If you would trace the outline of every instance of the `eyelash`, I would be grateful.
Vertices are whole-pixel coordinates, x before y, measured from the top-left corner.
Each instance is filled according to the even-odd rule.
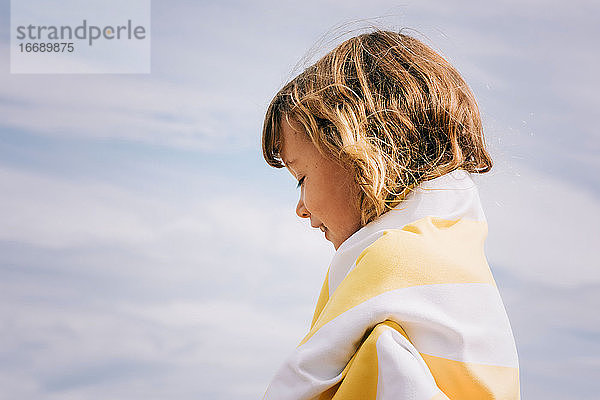
[[[305,177],[303,177],[298,180],[297,188],[300,188],[302,185],[304,181]]]

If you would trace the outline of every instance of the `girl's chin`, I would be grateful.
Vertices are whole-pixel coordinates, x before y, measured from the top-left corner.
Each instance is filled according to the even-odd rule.
[[[337,250],[343,242],[343,241],[336,240],[336,238],[332,238],[330,234],[329,234],[327,230],[325,233],[325,238],[333,244],[335,250]]]
[[[332,237],[329,231],[329,230],[326,229],[324,233],[325,235],[325,239],[331,242],[336,250],[337,250],[341,243],[336,240],[336,239]]]
[[[337,249],[338,246],[335,241],[331,238],[331,234],[330,234],[329,230],[326,229],[324,232],[324,235],[325,239],[333,244],[335,249]]]

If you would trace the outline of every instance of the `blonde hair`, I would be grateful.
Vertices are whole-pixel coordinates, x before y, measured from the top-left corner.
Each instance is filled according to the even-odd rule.
[[[478,107],[471,91],[458,72],[441,56],[418,40],[401,33],[377,30],[345,41],[284,86],[273,98],[266,113],[262,136],[263,155],[269,165],[279,168],[284,166],[280,156],[282,119],[292,121],[303,130],[320,152],[335,159],[353,170],[356,181],[361,189],[359,204],[363,225],[394,207],[415,187],[424,181],[438,177],[459,168],[469,172],[482,173],[491,170],[492,159],[486,150]]]

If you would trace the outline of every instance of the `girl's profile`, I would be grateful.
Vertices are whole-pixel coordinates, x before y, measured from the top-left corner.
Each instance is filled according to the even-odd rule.
[[[442,57],[419,40],[402,33],[376,30],[346,40],[285,85],[273,98],[267,110],[262,135],[263,156],[270,166],[287,169],[297,181],[300,193],[295,213],[321,231],[336,250],[326,273],[309,332],[285,360],[268,387],[265,399],[519,399],[519,374],[517,354],[508,318],[484,253],[487,224],[472,175],[490,171],[493,162],[486,148],[478,107],[473,94],[458,72]]]

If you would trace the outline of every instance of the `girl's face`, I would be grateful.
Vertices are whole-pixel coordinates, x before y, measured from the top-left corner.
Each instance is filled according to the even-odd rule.
[[[360,211],[357,205],[357,201],[360,189],[355,181],[351,172],[335,161],[323,156],[306,136],[301,129],[294,130],[284,118],[282,122],[282,135],[281,157],[287,169],[297,179],[300,191],[300,196],[296,209],[298,216],[309,219],[312,227],[321,229],[324,233],[326,239],[333,243],[336,250],[345,240],[360,228]]]

